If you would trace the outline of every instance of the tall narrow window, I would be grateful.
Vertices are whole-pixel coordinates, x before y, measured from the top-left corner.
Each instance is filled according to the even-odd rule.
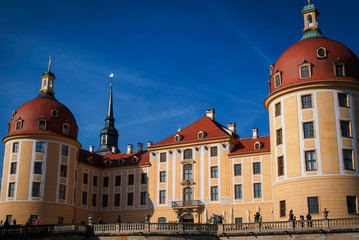
[[[60,177],[66,177],[67,175],[67,166],[65,165],[61,165],[60,168]]]
[[[185,164],[183,167],[184,171],[183,172],[183,180],[191,180],[192,178],[192,165],[190,164]]]
[[[241,176],[241,164],[235,164],[234,167],[234,176]]]
[[[354,168],[352,156],[352,150],[343,150],[343,156],[344,164],[344,168],[347,170],[354,170]]]
[[[44,152],[44,142],[36,142],[36,152]]]
[[[280,217],[285,217],[286,215],[286,202],[287,201],[283,200],[281,201],[280,202]]]
[[[254,198],[261,198],[261,183],[255,183],[254,186]]]
[[[141,184],[147,184],[147,173],[142,173],[141,176]]]
[[[128,177],[128,185],[133,185],[134,183],[134,175],[133,174],[129,174]]]
[[[217,157],[218,155],[217,151],[217,147],[212,147],[210,148],[211,152],[211,157]]]
[[[346,93],[338,93],[338,98],[339,106],[342,107],[349,107],[348,94]]]
[[[13,145],[12,153],[13,152],[14,153],[18,152],[19,148],[19,143],[18,142],[14,142]]]
[[[186,149],[184,152],[184,159],[189,160],[187,159],[192,159],[192,149]]]
[[[164,190],[160,190],[159,193],[159,203],[162,204],[166,203],[166,191]]]
[[[211,187],[211,201],[217,201],[218,199],[218,186],[215,186]]]
[[[96,187],[97,187],[97,181],[98,177],[97,176],[93,176],[93,186]]]
[[[87,192],[83,191],[82,194],[82,204],[85,205],[87,204]]]
[[[106,194],[104,194],[102,200],[102,207],[108,207],[108,195]]]
[[[281,86],[282,81],[281,76],[281,72],[276,72],[278,73],[275,73],[273,77],[275,82],[275,86],[276,88],[280,86]]]
[[[68,156],[68,146],[64,146],[63,144],[62,148],[62,150],[61,153],[62,151],[62,156]]]
[[[235,199],[241,199],[242,197],[242,186],[240,183],[239,185],[235,185],[235,190],[234,188],[235,192]]]
[[[254,162],[253,165],[253,174],[260,174],[261,173],[261,169],[260,162]]]
[[[15,130],[21,130],[22,128],[22,120],[18,120],[16,123]]]
[[[319,214],[319,204],[318,197],[308,197],[308,212],[311,214]]]
[[[121,186],[121,175],[117,175],[116,177],[115,175],[115,186]]]
[[[283,156],[279,156],[281,157],[278,157],[278,176],[280,176],[284,175],[284,161]]]
[[[306,122],[308,123],[303,123],[304,138],[314,138],[314,129],[313,122]]]
[[[301,95],[302,109],[312,108],[312,96],[310,95],[303,95],[302,97]]]
[[[17,166],[17,162],[13,162],[11,163],[10,174],[16,174]]]
[[[335,76],[340,77],[345,77],[345,67],[344,63],[340,62],[335,62],[334,64],[333,62],[334,68],[334,72]]]
[[[34,174],[42,174],[42,162],[35,162],[34,165]]]
[[[66,185],[60,184],[59,187],[59,199],[65,200],[66,196]]]
[[[188,187],[184,188],[183,193],[184,197],[183,195],[184,202],[188,202],[192,201],[192,189],[193,188]]]
[[[167,153],[164,152],[160,153],[160,162],[166,162],[166,154]]]
[[[106,187],[108,187],[109,183],[109,177],[107,176],[103,178],[103,185],[104,189]]]
[[[212,168],[211,166],[211,178],[217,178],[218,176],[218,167],[217,166],[213,166]]]
[[[40,197],[40,191],[41,183],[39,182],[33,182],[32,191],[32,197]]]
[[[357,206],[356,196],[346,196],[347,204],[348,213],[354,214],[352,213],[357,213],[357,208],[356,204]]]
[[[130,193],[128,193],[127,198],[127,205],[129,206],[133,206],[133,201],[134,193],[132,192]]]
[[[14,182],[10,182],[9,185],[8,193],[8,197],[14,197],[15,191],[15,183]]]
[[[275,105],[275,117],[282,115],[281,114],[281,103],[280,102],[276,104]]]
[[[147,203],[147,192],[141,192],[140,205],[146,205]]]
[[[160,174],[160,182],[166,182],[166,171],[161,171]]]
[[[115,195],[114,201],[114,205],[115,207],[119,207],[120,205],[120,195],[121,194],[117,193]]]
[[[97,205],[97,194],[92,194],[92,207],[96,207]]]
[[[310,171],[317,170],[316,165],[316,156],[315,151],[306,151],[305,153],[306,169],[308,171]]]
[[[351,137],[350,124],[350,122],[348,121],[340,121],[341,133],[342,137]]]
[[[88,175],[89,174],[85,173],[83,175],[83,184],[88,184]]]
[[[276,144],[278,145],[282,144],[282,129],[278,129],[276,132]]]

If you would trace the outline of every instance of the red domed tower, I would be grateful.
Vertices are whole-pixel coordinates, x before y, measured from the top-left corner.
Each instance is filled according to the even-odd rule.
[[[288,210],[293,209],[295,216],[312,214],[313,218],[322,218],[322,212],[325,208],[329,210],[331,218],[348,217],[355,217],[358,211],[357,202],[359,195],[358,149],[359,123],[359,60],[353,52],[341,43],[324,37],[318,26],[318,19],[319,13],[315,6],[309,2],[302,10],[304,18],[304,26],[302,39],[287,49],[271,67],[270,93],[265,102],[265,106],[269,111],[271,144],[273,203],[275,220],[288,220]]]
[[[0,209],[0,219],[5,219],[9,221],[16,219],[18,224],[25,224],[28,219],[39,219],[41,224],[51,224],[60,222],[69,223],[74,221],[75,217],[74,199],[75,185],[75,175],[76,161],[81,144],[77,140],[78,127],[75,118],[69,109],[55,99],[53,89],[55,76],[50,70],[50,64],[48,70],[41,76],[42,82],[39,94],[36,98],[20,106],[17,110],[12,112],[11,120],[8,126],[8,134],[3,140],[5,147]]]

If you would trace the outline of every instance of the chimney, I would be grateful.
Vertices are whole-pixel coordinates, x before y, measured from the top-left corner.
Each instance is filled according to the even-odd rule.
[[[151,146],[153,143],[152,141],[148,141],[147,143],[147,147]]]
[[[94,146],[92,145],[89,146],[89,150],[92,154],[94,151]]]
[[[143,149],[143,144],[142,143],[138,143],[137,146],[137,152],[141,152]]]
[[[234,135],[236,132],[236,124],[234,123],[228,123],[228,128]]]
[[[206,112],[206,116],[213,120],[215,120],[215,110],[213,109],[208,110]]]
[[[114,153],[116,153],[116,146],[112,146],[111,148],[111,152]]]
[[[259,134],[259,130],[257,128],[253,128],[252,133],[253,131],[253,137],[251,138],[256,139],[257,139]]]
[[[128,144],[127,147],[127,154],[131,154],[133,151],[133,145],[132,144]]]

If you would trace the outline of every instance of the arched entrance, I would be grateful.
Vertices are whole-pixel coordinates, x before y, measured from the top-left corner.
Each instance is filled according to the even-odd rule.
[[[183,222],[186,223],[194,223],[194,218],[192,214],[188,213],[184,215],[183,216]]]

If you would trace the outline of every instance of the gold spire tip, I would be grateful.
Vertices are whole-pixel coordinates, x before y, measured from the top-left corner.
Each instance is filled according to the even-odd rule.
[[[51,65],[51,56],[49,56],[48,70],[49,71],[50,71]]]
[[[308,4],[311,4],[311,0],[308,0]]]

